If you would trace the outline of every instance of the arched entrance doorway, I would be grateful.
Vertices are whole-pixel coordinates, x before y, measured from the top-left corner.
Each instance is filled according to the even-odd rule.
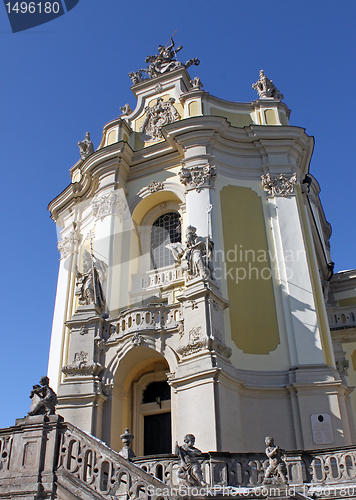
[[[119,437],[123,432],[127,426],[135,436],[132,446],[134,453],[138,456],[153,454],[172,453],[171,394],[171,388],[167,381],[167,374],[170,370],[166,359],[154,349],[142,345],[131,348],[119,361],[114,378],[113,390],[111,394],[110,411],[111,415],[110,446],[117,450],[123,446]]]
[[[158,370],[144,374],[134,385],[134,403],[133,414],[136,420],[133,427],[136,431],[138,436],[138,449],[142,450],[143,455],[163,454],[172,452],[171,435],[171,389],[166,379],[166,375],[165,371]]]

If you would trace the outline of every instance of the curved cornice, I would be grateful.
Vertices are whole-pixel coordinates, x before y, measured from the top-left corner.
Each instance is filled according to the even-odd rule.
[[[57,197],[48,206],[54,220],[58,219],[59,215],[73,204],[93,196],[97,189],[101,189],[100,181],[113,174],[111,181],[115,187],[135,178],[152,174],[153,172],[177,166],[184,161],[188,149],[196,147],[205,148],[206,153],[215,157],[221,172],[226,170],[227,175],[232,175],[232,169],[238,170],[244,175],[257,176],[267,172],[276,173],[296,171],[300,182],[308,171],[314,145],[314,139],[306,134],[304,128],[289,126],[251,125],[241,128],[231,126],[225,117],[199,116],[181,120],[168,125],[163,128],[164,141],[134,152],[126,142],[122,141],[96,151],[80,164],[81,180],[71,184]]]
[[[133,152],[129,145],[125,142],[119,142],[96,151],[85,160],[80,166],[81,178],[79,182],[71,183],[63,192],[48,204],[48,209],[51,213],[52,219],[56,221],[61,214],[72,205],[94,196],[99,185],[100,178],[105,176],[111,172],[117,171],[121,165],[127,170],[132,157]]]

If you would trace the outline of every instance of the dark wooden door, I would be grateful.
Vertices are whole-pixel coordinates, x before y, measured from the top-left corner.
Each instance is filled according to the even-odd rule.
[[[171,436],[171,413],[169,412],[144,416],[144,455],[150,455],[172,453]]]

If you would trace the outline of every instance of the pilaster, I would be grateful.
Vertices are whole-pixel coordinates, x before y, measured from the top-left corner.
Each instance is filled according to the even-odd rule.
[[[65,419],[100,438],[101,437],[103,405],[107,398],[102,389],[101,375],[104,369],[104,363],[103,354],[100,348],[104,320],[101,316],[101,309],[96,304],[80,305],[67,325],[71,330],[70,336],[68,360],[70,362],[61,369],[65,377],[58,390],[58,408]]]

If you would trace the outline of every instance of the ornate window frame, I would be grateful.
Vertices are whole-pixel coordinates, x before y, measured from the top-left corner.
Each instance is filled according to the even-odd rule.
[[[151,232],[153,223],[162,215],[171,212],[175,212],[182,216],[182,210],[179,203],[171,200],[159,204],[149,210],[145,216],[144,216],[138,229],[138,233],[141,250],[141,256],[139,273],[143,273],[149,271],[154,271],[151,267]],[[175,267],[171,265],[166,267],[168,268]],[[159,269],[165,269],[164,267]],[[183,228],[182,233],[183,235]]]

